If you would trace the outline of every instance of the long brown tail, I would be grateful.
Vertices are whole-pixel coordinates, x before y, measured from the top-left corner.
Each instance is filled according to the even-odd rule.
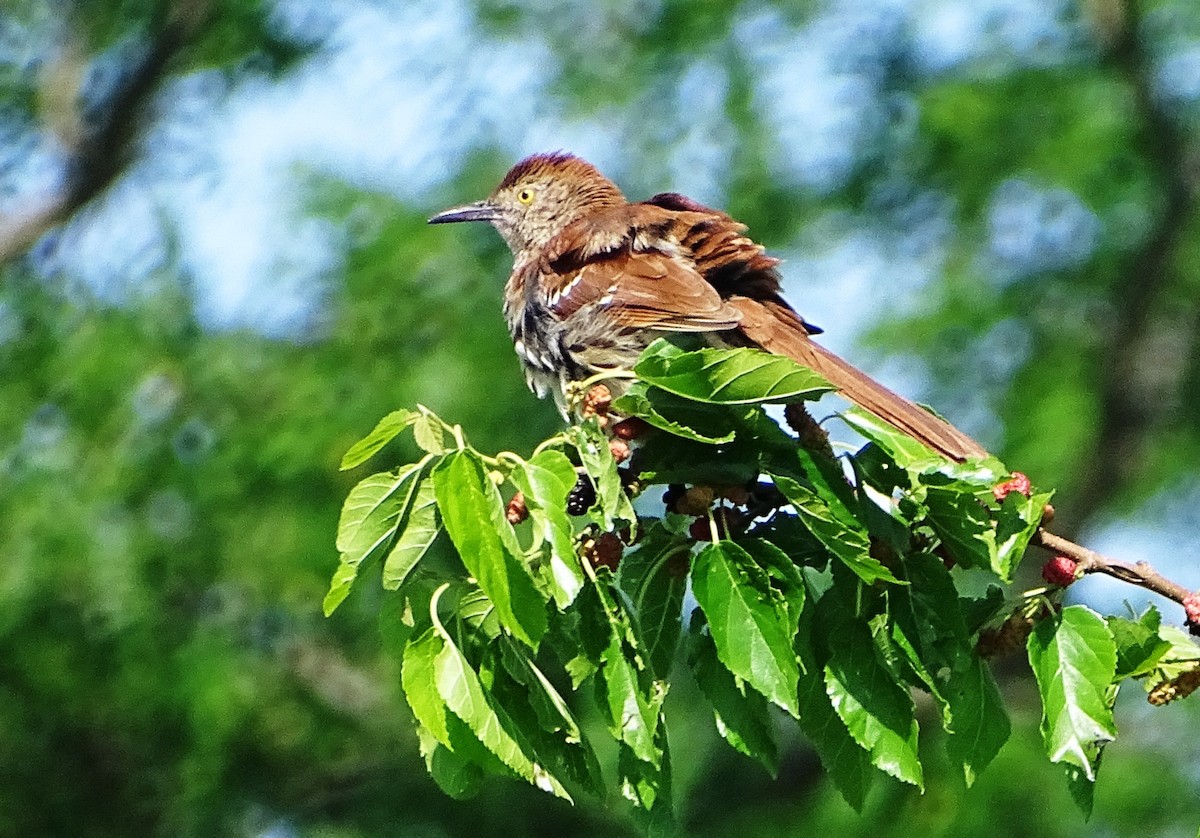
[[[947,422],[887,388],[813,340],[804,329],[802,319],[784,304],[734,296],[727,301],[742,313],[739,330],[754,343],[767,351],[789,357],[821,374],[838,388],[841,395],[890,423],[927,446],[956,461],[985,457],[988,452],[977,442]]]

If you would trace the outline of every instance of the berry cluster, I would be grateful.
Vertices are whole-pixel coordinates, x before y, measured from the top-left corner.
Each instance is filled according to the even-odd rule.
[[[580,412],[583,419],[596,418],[601,427],[605,427],[608,423],[607,415],[613,399],[610,389],[602,383],[591,387],[583,398]]]

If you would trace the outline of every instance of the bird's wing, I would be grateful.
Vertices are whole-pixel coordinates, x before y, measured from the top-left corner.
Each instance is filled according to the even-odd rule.
[[[538,279],[545,303],[557,317],[568,318],[583,309],[611,318],[617,325],[630,328],[649,328],[680,332],[724,330],[736,327],[741,317],[696,268],[683,249],[668,236],[671,219],[668,214],[652,219],[641,219],[631,212],[589,218],[568,227],[547,248]]]

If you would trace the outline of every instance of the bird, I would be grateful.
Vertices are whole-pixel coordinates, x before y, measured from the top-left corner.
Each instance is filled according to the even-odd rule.
[[[787,357],[825,377],[841,395],[951,460],[960,462],[988,456],[983,446],[953,425],[888,388],[814,340],[823,330],[807,322],[783,297],[779,261],[746,234],[748,228],[728,215],[675,192],[661,193],[633,203],[592,164],[568,152],[536,153],[515,164],[486,199],[438,212],[428,223],[489,222],[512,250],[515,265],[503,291],[503,314],[529,386],[540,398],[552,394],[565,414],[569,387],[604,372],[632,370],[643,350],[659,337],[693,332],[713,347],[750,347]]]

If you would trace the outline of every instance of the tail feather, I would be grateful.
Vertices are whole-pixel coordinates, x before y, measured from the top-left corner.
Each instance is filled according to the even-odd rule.
[[[840,394],[861,407],[882,418],[923,444],[956,461],[986,457],[988,452],[976,441],[944,420],[884,386],[809,337],[799,316],[782,302],[761,301],[735,296],[728,301],[743,314],[738,329],[751,341],[767,351],[786,356],[818,372],[838,388]]]

